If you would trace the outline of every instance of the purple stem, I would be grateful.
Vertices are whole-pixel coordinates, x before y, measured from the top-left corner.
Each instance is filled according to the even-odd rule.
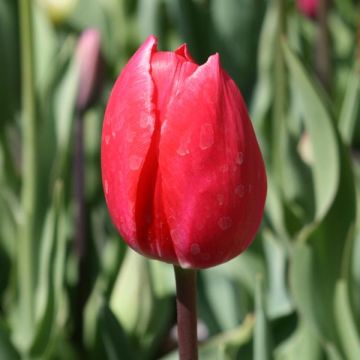
[[[198,360],[197,337],[197,322],[196,299],[196,270],[190,269],[183,269],[177,266],[174,266],[175,276],[176,282],[177,320],[179,355],[180,360]]]

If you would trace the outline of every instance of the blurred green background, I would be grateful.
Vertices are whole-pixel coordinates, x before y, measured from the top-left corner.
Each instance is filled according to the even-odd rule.
[[[201,64],[212,53],[219,52],[223,66],[236,81],[246,100],[266,163],[268,175],[268,194],[263,224],[250,249],[230,263],[200,272],[198,287],[200,359],[360,360],[360,219],[358,210],[360,178],[360,25],[359,0],[319,1],[318,15],[311,18],[299,10],[294,0],[98,0],[0,0],[0,359],[176,359],[174,280],[172,266],[143,258],[128,250],[110,222],[102,191],[99,158],[101,128],[106,99],[117,76],[128,59],[150,33],[159,37],[159,49],[171,50],[186,41],[193,57]],[[101,53],[91,46],[76,56],[80,35],[89,28],[95,28],[100,35]],[[92,95],[80,105],[79,95],[85,89]],[[94,80],[86,85],[81,74]],[[95,67],[85,59],[98,59]]]

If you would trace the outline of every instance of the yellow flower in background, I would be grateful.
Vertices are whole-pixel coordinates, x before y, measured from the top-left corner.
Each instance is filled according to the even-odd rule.
[[[75,8],[76,4],[77,4],[78,0],[39,0],[40,7],[43,7],[51,21],[56,24],[62,23],[65,19],[69,17]]]

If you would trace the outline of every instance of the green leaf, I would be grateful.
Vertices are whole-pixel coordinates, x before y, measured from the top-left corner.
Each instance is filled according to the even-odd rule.
[[[64,228],[64,224],[61,220],[62,216],[62,183],[58,182],[55,187],[54,192],[53,204],[48,211],[45,222],[41,243],[39,265],[38,273],[39,277],[36,292],[36,307],[35,311],[36,329],[31,349],[32,355],[40,356],[44,354],[50,343],[56,327],[56,319],[59,309],[59,303],[61,299],[63,282],[65,257],[65,249],[66,245]]]
[[[251,110],[252,118],[257,129],[257,133],[260,133],[260,127],[263,127],[266,116],[270,110],[274,96],[273,85],[273,69],[275,50],[275,45],[278,23],[278,12],[275,2],[269,2],[262,28],[260,36],[258,51],[258,80],[255,87]]]
[[[234,353],[241,352],[242,348],[250,345],[250,341],[253,334],[255,321],[254,317],[252,315],[248,315],[242,324],[233,329],[212,337],[210,338],[199,346],[199,359],[214,360],[224,359],[228,360],[238,358],[235,356],[229,357],[228,352]],[[175,351],[161,358],[161,360],[175,360],[179,359],[178,351]]]
[[[316,360],[320,359],[322,354],[321,350],[321,346],[319,340],[315,334],[314,336],[313,330],[307,326],[302,320],[294,333],[287,339],[278,346],[275,351],[275,360],[301,360],[305,359],[310,360]]]
[[[339,345],[333,308],[333,299],[335,295],[335,288],[337,281],[342,275],[347,262],[346,257],[348,253],[347,245],[349,237],[353,236],[353,228],[355,220],[355,199],[354,182],[350,160],[348,154],[342,145],[340,153],[341,163],[339,188],[334,201],[330,210],[323,220],[318,224],[307,234],[307,238],[302,238],[303,242],[298,242],[295,246],[292,255],[290,270],[290,281],[295,303],[304,319],[322,339],[322,344],[329,354],[338,354]]]
[[[11,120],[14,115],[14,111],[18,102],[19,94],[19,53],[18,55],[19,43],[16,29],[17,25],[17,15],[15,2],[2,0],[4,1],[0,1],[0,47],[1,51],[0,62],[0,106],[1,110],[0,125],[0,132],[5,130],[1,127],[5,121]]]
[[[311,326],[313,331],[318,335],[320,330],[316,320],[316,306],[314,305],[315,301],[314,296],[316,298],[313,280],[313,273],[314,269],[313,262],[313,253],[311,247],[303,243],[295,244],[291,258],[290,277],[290,283],[297,307],[298,307],[307,323]]]
[[[148,269],[148,264],[146,258],[129,249],[126,254],[125,258],[120,269],[110,300],[110,308],[117,318],[126,332],[132,334],[143,330],[149,320],[152,304],[152,300],[150,282],[150,275]]]
[[[360,338],[354,320],[354,316],[351,308],[348,290],[348,286],[347,282],[343,278],[337,282],[336,286],[334,306],[335,310],[335,317],[338,329],[338,333],[346,355],[346,358],[350,360],[357,360],[360,353]]]
[[[20,360],[20,357],[15,348],[11,342],[10,337],[10,335],[2,321],[0,319],[0,359],[7,360]]]
[[[286,273],[287,257],[286,250],[280,242],[275,240],[274,236],[268,231],[264,232],[263,240],[267,263],[268,288],[269,286],[267,306],[269,317],[273,318],[288,315],[293,309],[293,305],[288,293],[287,284]]]
[[[110,300],[110,308],[127,334],[133,339],[133,347],[139,349],[139,356],[144,359],[150,358],[152,352],[158,344],[158,340],[163,336],[164,332],[168,327],[172,317],[172,310],[173,302],[171,297],[166,295],[166,289],[159,289],[155,290],[153,274],[151,270],[150,261],[144,257],[129,249],[127,252],[114,286]]]
[[[340,113],[339,122],[339,130],[342,136],[343,140],[346,144],[351,144],[353,137],[356,123],[357,119],[357,115],[360,105],[360,76],[358,67],[356,65],[349,75],[348,82],[344,99],[342,105]]]
[[[100,334],[105,351],[107,357],[106,358],[110,360],[116,360],[120,359],[127,360],[135,359],[135,355],[128,342],[126,334],[120,325],[116,318],[107,305],[103,304],[100,313],[100,329],[99,327]]]
[[[284,41],[283,48],[286,61],[292,80],[292,84],[296,86],[294,90],[298,95],[301,102],[305,127],[309,134],[312,146],[314,158],[313,172],[315,193],[315,220],[320,220],[326,214],[334,200],[338,188],[339,180],[339,156],[335,128],[329,113],[321,100],[319,94],[296,55],[291,51],[288,45]]]
[[[272,348],[268,323],[265,305],[264,288],[263,279],[261,274],[258,274],[256,281],[255,311],[255,318],[254,341],[253,343],[254,347],[254,360],[264,360],[272,358]]]
[[[257,273],[264,273],[265,269],[262,258],[251,251],[247,251],[234,259],[226,263],[216,267],[204,270],[199,273],[198,299],[199,305],[199,316],[206,324],[211,334],[230,329],[236,327],[244,318],[247,313],[252,310],[252,302],[251,297],[255,296],[255,279]]]

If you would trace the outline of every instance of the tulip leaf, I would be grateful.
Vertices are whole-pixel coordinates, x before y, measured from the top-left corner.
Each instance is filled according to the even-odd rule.
[[[254,340],[253,344],[254,346],[254,360],[264,360],[272,358],[272,345],[271,343],[269,327],[265,302],[263,276],[262,274],[258,274],[256,281],[255,309],[255,317]]]
[[[342,136],[343,140],[346,144],[351,144],[354,133],[357,117],[360,105],[360,76],[358,66],[355,66],[349,75],[348,83],[345,95],[341,109],[339,121],[339,130]]]
[[[209,360],[229,360],[238,358],[237,354],[241,354],[243,350],[247,355],[249,354],[248,347],[250,346],[254,328],[255,321],[254,316],[248,315],[240,326],[212,337],[203,343],[199,345],[199,358]],[[179,359],[178,351],[175,351],[161,358],[161,360],[175,360]],[[245,357],[240,356],[240,358],[245,358]],[[246,358],[251,358],[248,355]],[[231,357],[229,354],[230,351]]]
[[[335,308],[335,316],[337,324],[339,336],[344,350],[346,354],[346,358],[350,360],[357,360],[360,353],[360,338],[354,320],[354,316],[351,309],[347,283],[343,278],[336,283],[335,300],[334,306]]]
[[[59,304],[63,296],[62,292],[66,245],[62,209],[62,183],[56,183],[54,194],[53,204],[48,211],[45,222],[41,243],[38,274],[39,274],[38,284],[36,292],[36,307],[35,311],[36,323],[36,329],[31,350],[31,354],[36,355],[43,354],[49,345],[50,340],[54,333],[58,311],[60,309]]]
[[[70,63],[55,93],[55,104],[54,104],[56,128],[57,143],[59,144],[59,148],[61,152],[67,151],[70,143],[70,138],[72,126],[72,122],[74,118],[78,87],[78,81],[79,71],[75,57]]]
[[[347,152],[341,147],[340,155],[341,159],[340,180],[338,192],[331,208],[326,216],[308,235],[306,243],[302,240],[295,245],[291,258],[290,277],[290,283],[295,303],[301,315],[314,332],[326,340],[324,347],[331,356],[337,357],[339,344],[335,328],[336,321],[333,310],[334,305],[332,300],[335,294],[336,281],[341,277],[341,269],[343,265],[344,257],[347,253],[346,248],[347,241],[352,234],[355,218],[355,204],[353,200],[355,196],[353,177],[350,160]]]
[[[255,278],[257,273],[264,273],[265,268],[261,258],[253,252],[249,250],[238,257],[222,265],[200,272],[199,277],[199,294],[198,298],[199,304],[199,316],[206,324],[211,335],[221,331],[228,330],[235,327],[251,309],[250,307],[251,297],[255,295]],[[220,308],[219,303],[223,305]]]
[[[150,357],[151,352],[155,349],[158,340],[163,331],[168,327],[171,316],[172,303],[171,297],[167,296],[169,290],[164,287],[154,286],[154,280],[149,260],[133,251],[129,249],[127,252],[114,286],[110,300],[110,308],[129,337],[133,338],[133,346],[141,348],[141,358]]]
[[[1,319],[0,320],[0,359],[9,360],[20,360],[20,356],[11,342],[10,338],[10,334],[7,330]]]
[[[110,300],[110,308],[126,332],[130,334],[134,334],[139,331],[141,332],[142,328],[147,322],[150,315],[151,303],[152,302],[150,284],[150,277],[146,258],[129,249],[126,254],[114,286]]]
[[[0,122],[0,132],[4,131],[2,127],[3,123],[13,118],[19,96],[19,74],[18,67],[19,62],[18,51],[19,46],[18,41],[18,37],[16,31],[17,22],[16,21],[17,18],[16,3],[11,1],[0,1],[0,47],[1,51],[0,62],[0,107],[1,111]]]
[[[263,242],[266,256],[267,264],[268,283],[269,291],[267,304],[269,317],[274,318],[287,315],[293,310],[293,305],[288,294],[288,290],[286,284],[286,270],[287,259],[286,250],[282,244],[274,238],[274,236],[268,231],[264,232]]]
[[[114,315],[108,307],[104,303],[100,312],[100,334],[105,351],[107,359],[112,360],[119,360],[117,359],[129,360],[134,359],[134,350],[131,348],[125,333]]]
[[[274,54],[276,35],[278,20],[278,13],[276,5],[274,2],[269,2],[268,7],[262,27],[262,30],[260,36],[258,52],[258,80],[255,87],[251,111],[255,127],[259,130],[259,128],[265,126],[265,119],[271,107],[274,94],[273,90],[272,75],[274,59]]]
[[[312,274],[313,270],[313,254],[309,245],[303,243],[295,245],[292,255],[290,273],[290,282],[297,307],[301,310],[306,323],[312,327],[312,331],[319,335],[320,330],[316,321],[316,308],[314,305],[315,300],[314,299],[315,294]]]
[[[295,87],[293,92],[297,93],[302,104],[302,110],[305,127],[309,134],[314,158],[313,172],[315,193],[315,219],[319,220],[326,214],[335,198],[339,182],[339,159],[338,148],[335,129],[333,122],[329,113],[322,101],[319,94],[296,55],[291,51],[288,45],[284,41],[283,49],[287,65],[292,79],[292,83]]]
[[[320,358],[322,354],[320,342],[314,334],[312,329],[307,326],[302,320],[294,333],[276,348],[274,356],[275,360],[289,360],[318,359]]]

